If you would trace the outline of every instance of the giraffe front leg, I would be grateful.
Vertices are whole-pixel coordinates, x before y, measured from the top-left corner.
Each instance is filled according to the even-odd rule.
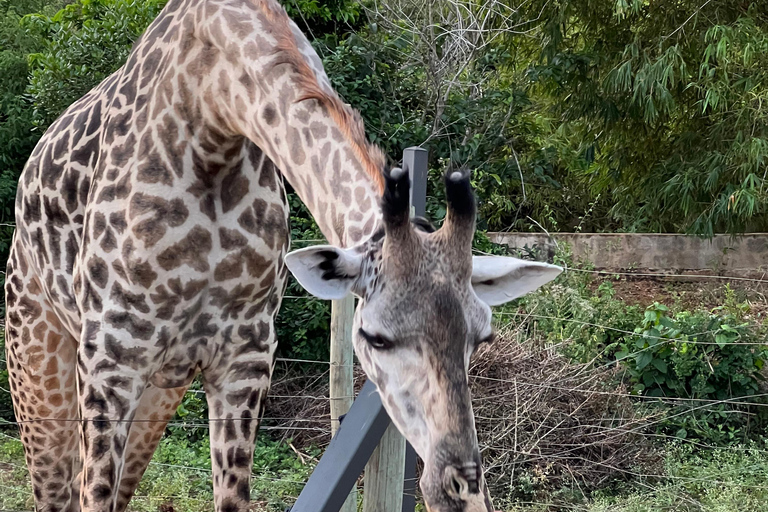
[[[148,380],[146,367],[141,363],[147,356],[134,359],[126,355],[132,350],[134,356],[145,350],[138,347],[129,348],[134,344],[125,339],[115,340],[108,334],[106,344],[93,343],[80,350],[78,370],[79,388],[79,404],[82,423],[81,436],[81,449],[83,464],[80,499],[81,507],[84,512],[113,512],[116,506],[131,426]]]
[[[226,371],[213,376],[206,376],[205,388],[209,407],[210,443],[212,463],[215,505],[217,512],[244,512],[249,509],[250,499],[250,483],[254,449],[259,421],[270,383],[272,350],[266,353],[254,354],[240,358],[229,364]]]

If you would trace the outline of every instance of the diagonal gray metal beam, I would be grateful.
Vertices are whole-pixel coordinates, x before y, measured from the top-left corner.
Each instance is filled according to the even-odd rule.
[[[382,405],[380,397],[372,381],[367,381],[340,426],[336,434],[329,445],[290,512],[338,512],[391,421]]]

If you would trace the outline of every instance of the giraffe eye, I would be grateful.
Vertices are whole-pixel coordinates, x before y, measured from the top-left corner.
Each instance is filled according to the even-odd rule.
[[[372,335],[360,328],[359,330],[359,334],[369,345],[375,349],[380,350],[386,350],[391,348],[395,345],[392,341],[380,335]]]

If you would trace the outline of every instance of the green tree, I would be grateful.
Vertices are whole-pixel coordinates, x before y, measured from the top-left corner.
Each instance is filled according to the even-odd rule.
[[[683,0],[675,3],[620,0],[611,3],[593,0],[560,0],[530,3],[522,15],[546,20],[525,44],[536,48],[534,64],[528,70],[532,93],[562,124],[553,136],[565,141],[557,158],[568,164],[570,176],[588,187],[623,230],[684,231],[704,235],[722,232],[760,231],[768,228],[766,161],[768,157],[768,125],[765,107],[768,96],[768,13],[761,4],[732,1],[710,2]]]
[[[121,0],[82,0],[67,6],[54,15],[35,14],[25,17],[24,24],[29,34],[44,43],[43,50],[30,56],[31,78],[28,90],[34,100],[36,120],[42,128],[47,127],[71,104],[120,67],[129,55],[133,44],[164,6],[166,0],[144,0],[140,2]]]
[[[8,253],[14,217],[14,202],[17,182],[25,162],[40,136],[33,123],[32,105],[25,93],[28,83],[28,55],[40,47],[40,41],[30,36],[22,26],[21,21],[26,14],[39,11],[54,12],[63,4],[58,0],[0,0],[0,257],[3,263]]]

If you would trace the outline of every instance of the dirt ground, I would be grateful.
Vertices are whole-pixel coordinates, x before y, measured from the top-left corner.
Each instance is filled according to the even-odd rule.
[[[768,320],[768,276],[739,276],[733,279],[723,276],[692,274],[658,277],[650,277],[626,272],[611,274],[606,271],[593,281],[592,288],[596,290],[602,282],[610,281],[616,293],[615,297],[629,304],[647,307],[655,301],[677,310],[711,309],[724,305],[730,299],[740,304],[746,303],[749,307],[749,317],[758,323]],[[639,270],[636,274],[653,273],[655,272]]]

